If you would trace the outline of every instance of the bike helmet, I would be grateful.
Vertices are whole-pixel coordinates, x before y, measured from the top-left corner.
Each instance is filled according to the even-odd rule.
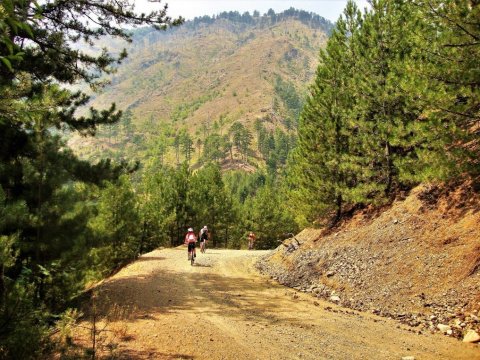
[[[206,224],[203,228],[204,230],[208,230]]]
[[[188,228],[188,232],[193,232],[193,228]]]

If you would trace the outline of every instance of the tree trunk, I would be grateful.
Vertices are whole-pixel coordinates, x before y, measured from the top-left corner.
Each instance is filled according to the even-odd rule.
[[[340,194],[338,194],[336,200],[336,214],[332,225],[333,225],[337,224],[341,217],[342,213],[342,201],[343,203],[342,195]]]
[[[4,276],[4,271],[5,267],[4,264],[1,264],[0,269],[0,294],[1,304],[4,305],[6,301],[6,290]]]
[[[225,247],[227,250],[228,246],[228,225],[227,223],[225,230]]]
[[[387,184],[385,189],[385,193],[387,197],[388,197],[392,190],[393,176],[393,164],[391,154],[391,147],[388,141],[386,143],[385,152],[387,164]]]
[[[142,235],[140,240],[139,251],[140,254],[143,254],[144,249],[144,245],[146,238],[147,221],[145,219],[143,223]]]

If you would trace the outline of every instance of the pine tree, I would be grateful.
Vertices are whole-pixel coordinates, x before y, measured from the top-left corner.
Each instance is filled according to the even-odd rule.
[[[429,20],[418,24],[423,41],[418,44],[417,51],[420,55],[415,68],[415,75],[429,86],[424,86],[423,103],[424,111],[421,117],[433,125],[423,131],[430,142],[435,141],[444,150],[432,152],[426,145],[419,155],[425,165],[422,173],[420,173],[419,180],[428,180],[434,178],[446,179],[466,171],[474,175],[479,175],[479,136],[478,125],[480,117],[480,77],[478,61],[480,54],[480,30],[477,19],[480,15],[480,6],[478,2],[466,0],[458,1],[418,1],[418,17]]]
[[[182,148],[182,151],[184,155],[185,161],[189,164],[192,157],[192,153],[194,152],[193,141],[193,140],[188,133],[184,132],[180,135],[180,144]]]
[[[179,134],[175,134],[174,139],[173,137],[172,147],[174,148],[176,161],[177,166],[179,166],[180,162],[180,151],[181,141],[181,137]]]
[[[220,239],[222,232],[224,237],[222,242],[228,242],[227,228],[234,218],[234,214],[232,211],[232,203],[231,198],[227,195],[223,181],[220,166],[214,163],[209,163],[192,177],[188,200],[192,208],[194,216],[191,221],[198,229],[207,224],[213,247],[220,245]]]
[[[244,125],[239,122],[235,122],[231,127],[229,133],[231,134],[233,143],[238,152],[243,155],[243,160],[247,160],[250,147],[253,137],[251,133]]]
[[[139,250],[141,254],[161,246],[169,245],[176,232],[172,230],[175,226],[175,211],[174,206],[176,199],[174,184],[174,170],[168,167],[162,165],[158,167],[153,166],[145,170],[138,193],[140,210],[139,211],[141,219],[141,232]]]
[[[183,243],[183,237],[188,227],[191,227],[190,220],[193,216],[193,210],[188,201],[188,196],[190,189],[191,173],[188,164],[184,163],[173,172],[172,182],[174,193],[172,208],[173,212],[175,215],[175,222],[173,230],[172,228],[171,246],[177,246]]]
[[[364,153],[373,159],[378,171],[373,180],[384,186],[386,195],[394,194],[397,187],[410,187],[421,181],[437,179],[446,179],[458,171],[456,162],[461,162],[462,156],[454,144],[461,141],[462,134],[457,125],[450,123],[447,117],[437,110],[447,101],[453,104],[457,95],[451,94],[445,86],[435,79],[434,73],[438,73],[441,68],[431,55],[436,49],[443,48],[435,34],[444,34],[446,29],[435,25],[432,30],[432,17],[422,11],[422,7],[408,2],[373,1],[372,10],[365,15],[365,20],[358,38],[362,55],[358,64],[360,71],[355,75],[358,87],[356,91],[362,97],[356,108],[361,133],[375,133],[375,138],[365,139]],[[430,37],[430,41],[426,42],[425,35]]]
[[[377,168],[374,180],[384,188],[385,193],[389,195],[397,185],[400,172],[400,163],[407,158],[413,140],[409,130],[409,124],[415,121],[420,113],[420,108],[409,107],[408,95],[401,87],[405,80],[404,60],[409,56],[412,46],[405,40],[409,38],[401,27],[402,20],[408,25],[409,20],[404,8],[401,4],[390,1],[373,1],[371,11],[365,14],[361,32],[357,39],[361,54],[358,65],[359,70],[355,75],[356,87],[355,92],[362,95],[361,99],[356,105],[355,114],[359,119],[359,134],[363,137],[362,142],[365,156],[370,158],[372,163]],[[367,134],[376,134],[369,139]]]
[[[196,145],[198,150],[198,155],[200,158],[201,152],[201,148],[203,143],[201,139],[199,139],[201,138],[197,139]]]
[[[309,209],[303,209],[307,216],[328,215],[333,209],[335,213],[334,222],[339,220],[344,202],[353,202],[353,197],[359,198],[359,187],[361,183],[357,153],[355,140],[352,136],[355,124],[349,111],[354,105],[356,100],[352,91],[351,79],[356,70],[356,56],[354,46],[354,41],[361,23],[359,12],[353,3],[349,2],[345,11],[345,20],[340,17],[325,50],[320,52],[320,64],[317,70],[316,78],[300,117],[298,146],[291,158],[289,171],[293,197],[297,204],[308,204]]]
[[[475,173],[478,133],[474,124],[478,121],[478,60],[478,45],[475,40],[478,29],[472,20],[479,11],[478,5],[465,1],[408,2],[384,0],[371,1],[371,9],[361,16],[351,1],[344,12],[344,19],[339,20],[325,51],[321,52],[317,76],[300,118],[298,147],[290,159],[289,174],[294,202],[304,216],[303,223],[307,218],[330,213],[335,202],[337,220],[340,216],[343,204],[367,203],[395,196],[397,189],[411,187],[419,182],[437,179],[444,180],[467,169]]]
[[[75,110],[87,104],[89,97],[84,93],[71,91],[73,85],[83,81],[95,89],[102,85],[104,75],[112,72],[117,64],[127,55],[124,51],[116,57],[105,51],[92,56],[89,49],[95,40],[104,34],[129,40],[132,36],[127,28],[131,25],[151,25],[163,27],[180,23],[167,18],[165,9],[150,14],[138,15],[133,12],[129,1],[65,1],[5,0],[0,5],[0,142],[0,187],[4,190],[6,205],[24,204],[30,221],[18,224],[15,248],[18,252],[17,265],[8,270],[8,276],[15,282],[23,282],[21,291],[33,293],[34,306],[44,311],[30,313],[29,319],[37,319],[24,326],[40,333],[45,323],[43,315],[65,304],[60,299],[69,299],[82,285],[85,278],[85,239],[89,238],[86,224],[92,214],[88,205],[92,201],[76,189],[80,183],[102,184],[103,180],[115,180],[120,174],[135,169],[124,164],[114,165],[107,159],[94,165],[78,159],[57,134],[61,131],[76,132],[82,135],[93,135],[101,124],[108,125],[117,122],[121,116],[114,105],[105,110],[90,109],[89,114],[81,115]],[[37,348],[33,339],[26,336],[23,340],[31,345],[19,353],[7,346],[1,348],[4,356],[30,358]],[[13,317],[7,316],[2,319],[3,327],[0,340],[4,345]],[[12,235],[9,228],[1,229],[0,237]],[[95,27],[83,20],[88,17],[95,18]],[[73,46],[75,42],[84,42],[84,47]],[[11,336],[22,336],[25,332]]]
[[[133,115],[131,111],[132,110],[127,110],[122,114],[121,121],[122,129],[127,139],[131,138],[135,130],[135,127],[132,121],[133,119]]]
[[[210,134],[205,140],[203,151],[203,161],[207,162],[212,161],[219,161],[224,158],[226,153],[226,149],[223,142],[223,138],[217,134]]]
[[[223,138],[223,150],[224,154],[229,154],[230,156],[231,161],[233,161],[233,144],[230,140],[230,138],[228,135],[224,135]]]
[[[101,192],[99,201],[98,214],[91,223],[91,227],[95,232],[99,233],[104,245],[109,250],[110,256],[106,258],[107,264],[106,269],[110,268],[117,267],[136,258],[140,252],[139,233],[140,235],[140,224],[137,200],[132,187],[127,177],[123,174],[117,183],[109,183]]]
[[[296,224],[291,216],[291,212],[286,209],[286,203],[284,200],[284,193],[278,183],[274,183],[272,177],[269,182],[258,190],[254,197],[249,197],[245,203],[247,222],[246,227],[246,231],[254,231],[257,237],[256,248],[261,249],[270,249],[278,246],[278,241],[287,233],[295,233],[298,229]]]

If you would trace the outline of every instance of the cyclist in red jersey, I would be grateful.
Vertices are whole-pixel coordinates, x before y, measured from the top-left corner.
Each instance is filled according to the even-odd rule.
[[[196,255],[196,252],[195,247],[197,239],[193,230],[193,228],[189,228],[187,233],[185,237],[185,243],[188,247],[188,260],[190,260],[192,255],[195,259]]]

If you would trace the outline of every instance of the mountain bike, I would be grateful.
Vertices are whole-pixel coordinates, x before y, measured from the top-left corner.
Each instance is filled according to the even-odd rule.
[[[189,244],[188,259],[190,261],[192,266],[194,265],[195,257],[195,245],[194,243],[192,247],[191,248]]]

